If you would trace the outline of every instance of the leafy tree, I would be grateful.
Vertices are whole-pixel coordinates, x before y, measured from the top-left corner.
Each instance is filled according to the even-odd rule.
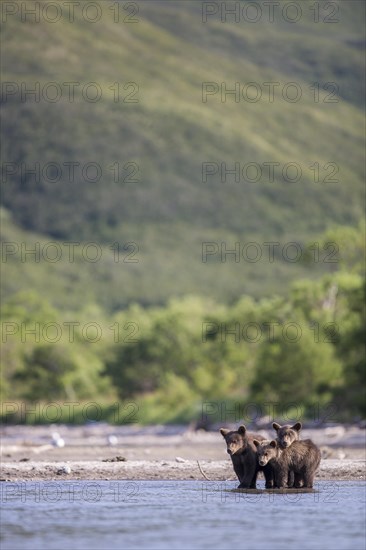
[[[50,400],[54,400],[66,398],[74,398],[75,394],[68,385],[66,379],[68,374],[72,373],[76,368],[75,364],[67,351],[62,346],[49,344],[35,347],[29,355],[25,357],[25,369],[15,375],[15,380],[19,380],[23,382],[26,389],[23,396],[31,401],[43,400],[46,398]]]
[[[339,290],[338,309],[336,318],[339,325],[339,340],[335,345],[337,354],[343,363],[344,381],[344,386],[336,392],[335,397],[341,408],[348,410],[355,416],[359,414],[366,416],[365,384],[366,380],[366,356],[365,341],[366,327],[365,320],[366,282],[359,276],[344,274],[338,278]]]
[[[314,336],[310,330],[305,330],[306,323],[298,320],[298,326],[302,327],[301,336],[298,340],[291,342],[288,337],[295,340],[296,334],[285,338],[283,333],[276,337],[271,341],[264,341],[260,347],[256,361],[256,375],[251,387],[253,398],[261,402],[271,402],[305,404],[310,404],[314,399],[324,403],[331,399],[333,389],[340,386],[342,382],[342,370],[340,361],[336,358],[332,344],[314,340]]]
[[[104,364],[100,357],[103,344],[87,342],[79,331],[71,338],[57,311],[49,305],[47,301],[33,292],[19,292],[2,305],[2,333],[3,345],[1,357],[1,373],[2,399],[28,399],[32,401],[67,398],[76,399],[90,398],[100,395],[113,395],[110,380],[100,375]],[[50,342],[43,328],[51,323],[59,327],[61,338],[55,342]],[[85,313],[79,312],[78,317],[80,325],[85,319]],[[71,320],[67,316],[66,321]]]

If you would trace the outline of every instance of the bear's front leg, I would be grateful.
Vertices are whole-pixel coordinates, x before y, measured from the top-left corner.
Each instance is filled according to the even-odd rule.
[[[293,486],[296,488],[300,488],[304,486],[304,480],[302,475],[297,473],[294,476],[294,482]]]
[[[265,488],[268,489],[273,489],[274,485],[274,477],[273,472],[264,472],[264,476],[266,479]]]
[[[295,484],[296,477],[293,471],[291,469],[288,473],[288,479],[287,484],[289,488],[295,487],[294,486],[294,482]]]
[[[245,470],[243,466],[243,464],[239,457],[232,457],[232,461],[234,470],[240,483],[241,483],[245,475]]]
[[[251,457],[246,456],[246,458],[242,457],[243,462],[243,474],[240,480],[240,484],[238,488],[256,488],[257,470],[256,461]],[[244,463],[245,459],[245,465]]]
[[[250,477],[246,477],[243,479],[238,487],[238,488],[243,489],[255,489],[256,487],[256,475],[254,479]]]
[[[315,473],[311,472],[305,472],[304,476],[303,477],[303,487],[306,488],[313,488]]]
[[[287,488],[288,486],[288,472],[286,468],[285,472],[283,469],[278,469],[280,470],[275,471],[275,487],[278,488]]]
[[[274,487],[274,473],[273,469],[271,465],[267,464],[264,468],[263,466],[263,471],[265,478],[265,487],[266,489],[270,489]]]

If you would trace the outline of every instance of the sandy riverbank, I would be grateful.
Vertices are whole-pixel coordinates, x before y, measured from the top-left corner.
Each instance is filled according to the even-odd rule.
[[[8,426],[2,428],[1,465],[0,479],[8,481],[33,481],[66,479],[77,480],[183,480],[237,481],[222,437],[216,432],[192,431],[177,427],[177,429],[153,427],[143,428],[96,425],[83,427],[65,426],[45,426],[40,427]],[[310,437],[321,447],[323,458],[316,480],[366,480],[365,445],[365,430],[353,427],[303,431],[303,438]],[[270,432],[263,431],[263,435],[268,436]]]

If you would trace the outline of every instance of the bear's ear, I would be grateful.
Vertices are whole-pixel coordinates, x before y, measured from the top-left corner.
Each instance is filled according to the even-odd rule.
[[[278,431],[281,427],[278,423],[274,422],[273,423],[272,425],[275,430]]]
[[[299,422],[295,423],[292,427],[292,429],[297,430],[295,431],[300,431],[302,427],[302,426],[301,422]]]
[[[273,440],[270,442],[270,446],[274,448],[278,447],[277,446],[277,442],[274,440]]]
[[[260,446],[260,442],[258,440],[254,439],[253,442],[254,445],[258,448]]]
[[[244,436],[246,432],[246,427],[244,425],[240,425],[242,426],[239,426],[238,431],[240,434]]]
[[[223,428],[222,428],[219,430],[223,437],[224,437],[228,434],[230,430]]]

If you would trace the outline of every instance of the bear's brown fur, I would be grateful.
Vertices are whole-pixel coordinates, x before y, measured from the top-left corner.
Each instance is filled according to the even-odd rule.
[[[299,433],[302,427],[302,423],[298,422],[292,426],[288,425],[282,426],[274,421],[272,425],[275,430],[276,430],[277,434],[277,440],[281,448],[284,449],[290,446],[294,441],[300,440]]]
[[[231,458],[234,470],[240,482],[238,488],[256,488],[256,483],[258,472],[263,471],[266,481],[266,488],[272,488],[274,483],[273,472],[272,465],[261,466],[258,462],[257,457],[256,448],[253,442],[254,438],[258,441],[264,440],[262,436],[248,433],[245,426],[241,425],[236,432],[223,428],[219,429],[226,442],[227,446],[227,451]]]
[[[316,471],[320,463],[321,455],[319,448],[309,439],[299,441],[295,441],[289,446],[284,449],[281,448],[278,442],[274,440],[270,441],[267,440],[259,441],[255,439],[253,442],[257,449],[259,463],[263,468],[269,463],[273,465],[275,487],[279,488],[288,487],[288,480],[290,471],[294,473],[294,486],[299,487],[312,488]]]

